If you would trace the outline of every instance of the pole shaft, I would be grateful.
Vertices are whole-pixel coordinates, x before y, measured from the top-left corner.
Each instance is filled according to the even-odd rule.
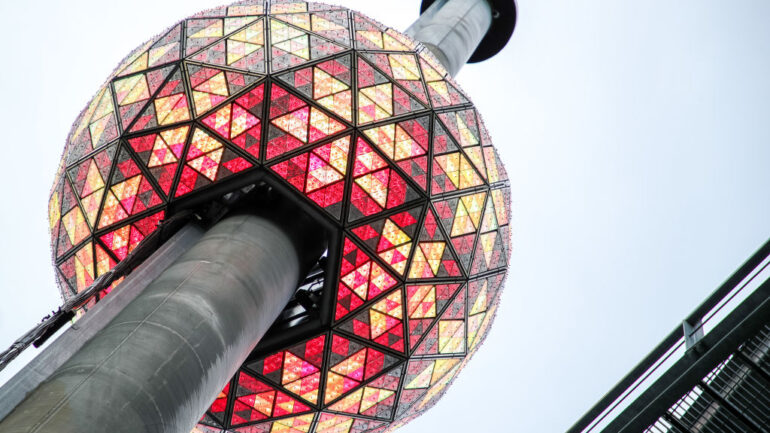
[[[423,43],[440,61],[450,75],[455,76],[477,48],[491,26],[492,20],[492,10],[488,0],[436,0],[404,33]]]
[[[284,231],[267,219],[251,215],[238,215],[221,221],[207,232],[202,239],[167,269],[95,336],[35,390],[0,423],[1,432],[37,432],[86,433],[107,432],[188,433],[221,389],[242,363],[287,303],[296,287],[300,270],[299,258],[294,245]]]

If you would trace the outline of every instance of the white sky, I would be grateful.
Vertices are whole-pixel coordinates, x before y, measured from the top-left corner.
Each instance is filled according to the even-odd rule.
[[[457,78],[476,103],[508,167],[513,191],[513,255],[508,283],[496,323],[483,348],[436,407],[401,431],[426,433],[475,431],[558,432],[569,427],[678,323],[770,236],[769,214],[770,158],[770,55],[769,2],[759,0],[713,1],[519,0],[519,23],[510,45],[493,60],[466,67]],[[59,304],[48,250],[47,197],[62,147],[72,121],[122,57],[141,42],[181,18],[218,3],[201,0],[134,0],[127,2],[72,0],[65,2],[0,2],[0,34],[4,39],[0,113],[2,136],[0,251],[0,347],[4,348]],[[338,1],[396,28],[404,29],[417,17],[418,0]],[[0,374],[0,383],[8,379],[9,371]]]

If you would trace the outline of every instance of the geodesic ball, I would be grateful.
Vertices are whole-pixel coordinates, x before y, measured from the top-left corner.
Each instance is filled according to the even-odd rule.
[[[63,298],[70,298],[126,257],[166,218],[191,204],[214,199],[260,180],[272,185],[328,227],[332,226],[321,319],[295,341],[286,341],[280,350],[258,347],[200,420],[199,431],[355,433],[386,431],[404,423],[434,404],[477,348],[493,318],[509,260],[509,189],[506,175],[478,112],[429,51],[404,35],[346,8],[298,1],[242,2],[205,11],[182,21],[134,50],[116,69],[74,123],[55,182],[49,205],[53,255]]]

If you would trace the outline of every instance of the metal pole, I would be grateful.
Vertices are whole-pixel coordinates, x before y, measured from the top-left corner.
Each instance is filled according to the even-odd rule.
[[[303,264],[294,238],[268,219],[252,215],[238,215],[221,221],[207,232],[200,241],[169,267],[97,334],[35,390],[0,423],[1,432],[64,432],[188,433],[226,382],[236,371],[287,303],[296,287]]]
[[[436,0],[404,33],[423,43],[438,59],[450,75],[455,76],[460,69],[471,57],[489,30],[493,20],[493,12],[488,0]]]

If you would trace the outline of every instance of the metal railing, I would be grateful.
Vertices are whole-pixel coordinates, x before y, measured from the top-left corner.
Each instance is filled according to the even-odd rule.
[[[580,419],[566,432],[571,433],[601,432],[671,367],[683,358],[689,349],[718,326],[730,313],[766,281],[770,279],[770,239],[753,255],[683,321],[683,324],[676,327],[638,364]],[[659,420],[656,431],[669,431],[666,420]]]

